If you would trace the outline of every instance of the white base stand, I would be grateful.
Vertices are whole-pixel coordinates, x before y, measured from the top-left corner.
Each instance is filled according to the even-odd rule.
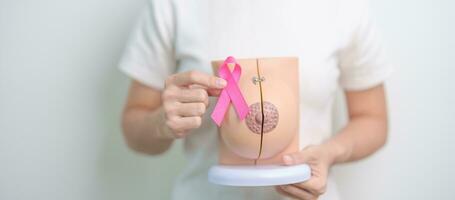
[[[311,170],[309,166],[305,164],[300,165],[288,166],[275,165],[253,166],[230,166],[220,165],[212,166],[208,174],[208,178],[210,182],[221,185],[236,186],[267,186],[291,184],[301,182],[308,180],[311,176]]]

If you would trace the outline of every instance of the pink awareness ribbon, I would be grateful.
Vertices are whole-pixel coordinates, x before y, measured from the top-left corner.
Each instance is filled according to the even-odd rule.
[[[211,115],[212,120],[220,127],[231,101],[233,105],[240,120],[244,120],[249,111],[248,105],[245,100],[237,84],[239,80],[241,73],[241,66],[237,62],[234,57],[230,56],[226,58],[226,59],[220,67],[218,71],[219,76],[227,81],[226,87],[222,90],[215,107]],[[236,64],[232,72],[229,70],[228,64]]]

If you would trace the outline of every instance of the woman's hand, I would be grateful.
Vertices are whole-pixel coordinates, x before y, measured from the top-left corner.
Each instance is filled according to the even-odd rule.
[[[209,102],[208,100],[208,96],[215,96],[219,94],[220,89],[224,88],[227,84],[225,80],[211,75],[196,71],[188,71],[190,72],[177,73],[167,78],[162,96],[163,107],[165,112],[166,121],[165,122],[166,126],[170,129],[175,139],[185,137],[188,131],[199,127],[202,121],[201,117],[205,112]]]
[[[331,146],[324,144],[320,145],[312,146],[307,147],[301,151],[283,156],[283,160],[286,165],[307,164],[311,167],[311,178],[305,182],[287,185],[276,186],[276,190],[280,193],[286,196],[297,199],[308,200],[315,200],[326,191],[326,186],[328,174],[329,169],[332,164],[334,159],[331,153],[332,151]]]

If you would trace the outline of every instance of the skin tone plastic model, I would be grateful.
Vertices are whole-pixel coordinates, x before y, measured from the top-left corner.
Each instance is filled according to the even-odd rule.
[[[201,115],[205,113],[208,105],[208,96],[217,96],[222,88],[226,85],[225,81],[215,76],[196,71],[190,71],[174,74],[167,78],[164,90],[160,90],[148,87],[136,81],[132,82],[122,118],[122,126],[125,139],[130,148],[136,151],[153,155],[165,152],[176,138],[186,137],[190,130],[197,128],[201,125]],[[286,196],[299,199],[316,199],[325,192],[328,173],[331,166],[341,163],[359,160],[372,154],[385,144],[387,136],[387,114],[385,92],[383,84],[372,88],[360,91],[345,91],[349,117],[349,123],[333,137],[321,144],[307,147],[298,151],[287,154],[282,157],[284,164],[289,165],[304,163],[311,165],[312,177],[306,182],[289,185],[277,186],[276,190]],[[189,86],[195,84],[202,86],[194,88]]]
[[[283,164],[282,156],[299,150],[299,129],[299,101],[298,58],[256,58],[254,59],[236,59],[240,65],[242,70],[238,85],[249,107],[249,113],[245,120],[240,120],[232,105],[228,110],[219,130],[220,134],[219,149],[219,163],[225,165],[279,164]],[[216,73],[224,60],[212,61],[212,67]],[[234,64],[229,64],[230,71],[233,70]]]

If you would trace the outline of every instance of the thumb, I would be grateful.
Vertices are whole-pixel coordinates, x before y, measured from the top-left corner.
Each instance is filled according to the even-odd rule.
[[[218,89],[208,88],[202,85],[197,84],[193,84],[189,86],[190,89],[194,89],[199,88],[197,89],[202,89],[206,90],[209,96],[213,96],[215,97],[219,96],[222,90],[223,89]]]
[[[284,155],[283,157],[283,161],[285,165],[294,165],[307,163],[310,159],[310,154],[308,149],[303,149],[301,151],[289,154]]]

